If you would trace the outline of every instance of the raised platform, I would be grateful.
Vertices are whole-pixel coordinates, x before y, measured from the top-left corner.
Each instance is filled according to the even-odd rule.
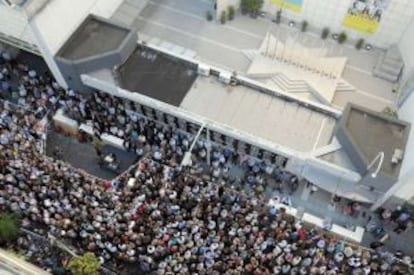
[[[271,34],[267,34],[258,50],[244,50],[245,56],[252,61],[247,70],[248,75],[254,77],[266,77],[271,79],[270,83],[274,86],[290,93],[310,94],[316,100],[324,104],[330,105],[333,101],[336,91],[345,89],[352,90],[352,87],[341,79],[347,61],[347,57],[326,57],[327,50],[323,48],[308,48],[290,39],[283,43],[279,41]]]

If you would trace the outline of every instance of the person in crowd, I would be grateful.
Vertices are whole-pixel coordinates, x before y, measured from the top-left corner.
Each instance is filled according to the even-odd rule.
[[[124,146],[142,156],[140,161],[114,181],[104,181],[71,166],[65,162],[47,157],[36,150],[34,145],[39,137],[32,130],[38,122],[36,116],[29,112],[11,109],[3,102],[0,109],[0,211],[13,211],[20,216],[23,228],[43,235],[51,235],[68,242],[80,252],[90,251],[94,253],[102,264],[109,264],[118,270],[134,264],[143,274],[368,274],[408,274],[407,262],[411,262],[411,257],[403,255],[392,257],[380,249],[370,250],[339,240],[334,236],[316,228],[307,226],[286,212],[285,208],[276,209],[268,205],[262,185],[269,179],[289,184],[294,176],[279,167],[268,168],[273,164],[242,154],[235,160],[225,148],[211,147],[211,163],[206,163],[208,149],[203,141],[196,142],[193,166],[184,168],[180,165],[184,154],[190,147],[194,136],[134,114],[132,104],[96,92],[88,99],[76,94],[73,90],[63,91],[62,98],[51,100],[58,102],[74,118],[93,127],[98,137],[103,133],[108,133],[127,140]],[[22,249],[33,253],[35,263],[49,270],[52,263],[50,252],[40,252],[36,247],[28,248],[29,242],[21,240],[16,244]],[[229,172],[232,161],[243,163],[248,172],[239,177],[231,178]],[[39,76],[29,70],[24,80],[33,86],[40,85]],[[20,92],[22,98],[33,92],[34,88],[28,89],[24,82]],[[407,222],[408,218],[400,214],[395,219],[399,222]],[[288,196],[279,200],[286,205],[293,204]]]

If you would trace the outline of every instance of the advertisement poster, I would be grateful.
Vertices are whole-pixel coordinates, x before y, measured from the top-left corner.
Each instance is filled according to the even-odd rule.
[[[283,9],[286,9],[295,12],[302,12],[303,0],[271,0],[271,3]]]
[[[390,0],[353,0],[346,14],[343,22],[343,26],[353,29],[365,34],[374,34],[377,30],[383,14],[388,5]]]

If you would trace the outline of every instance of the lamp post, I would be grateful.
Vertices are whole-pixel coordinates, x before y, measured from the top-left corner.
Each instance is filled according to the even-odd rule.
[[[204,123],[199,129],[190,147],[186,153],[185,153],[181,163],[181,166],[191,166],[192,164],[191,155],[192,157],[192,151],[197,141],[201,134],[203,129],[206,127],[206,123]]]
[[[380,151],[368,166],[367,168],[368,172],[377,161],[379,158],[379,162],[376,169],[375,170],[371,175],[372,178],[376,178],[382,166],[384,159],[385,155],[383,151]]]

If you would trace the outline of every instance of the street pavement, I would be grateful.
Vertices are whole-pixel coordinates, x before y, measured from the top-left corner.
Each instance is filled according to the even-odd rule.
[[[205,18],[205,13],[213,8],[211,1],[203,0],[192,1],[178,0],[151,0],[132,24],[140,33],[182,46],[196,51],[199,60],[242,74],[246,71],[249,65],[249,61],[241,51],[247,49],[257,49],[264,38],[265,34],[269,31],[284,40],[288,35],[297,37],[300,42],[313,47],[324,46],[328,48],[328,56],[343,55],[348,56],[348,63],[343,77],[356,87],[357,91],[340,93],[334,99],[333,105],[342,109],[350,101],[379,110],[392,105],[397,95],[392,93],[393,84],[372,76],[372,71],[382,50],[374,49],[368,52],[364,50],[360,51],[355,50],[353,44],[339,45],[333,40],[321,40],[318,33],[309,32],[303,33],[286,25],[277,25],[268,18],[262,18],[254,19],[237,13],[235,20],[229,21],[223,26],[216,21],[208,22]]]

